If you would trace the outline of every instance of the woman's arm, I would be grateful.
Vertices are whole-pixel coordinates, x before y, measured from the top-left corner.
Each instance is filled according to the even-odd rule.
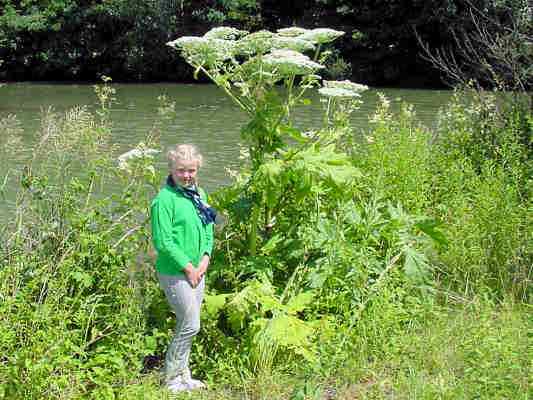
[[[210,260],[210,256],[209,255],[204,253],[204,254],[201,259],[198,268],[198,272],[200,280],[203,276],[204,276],[207,271],[209,264]]]
[[[152,239],[155,248],[159,254],[164,254],[174,262],[178,271],[182,271],[193,261],[187,256],[173,239],[172,234],[172,216],[171,211],[167,205],[160,199],[157,199],[152,203],[151,210]]]

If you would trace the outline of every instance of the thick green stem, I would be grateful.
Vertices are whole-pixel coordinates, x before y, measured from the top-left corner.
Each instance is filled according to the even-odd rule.
[[[250,225],[248,236],[248,244],[249,254],[254,257],[257,253],[257,226],[259,221],[260,215],[260,207],[256,205],[252,209]]]
[[[294,73],[288,80],[287,89],[288,93],[287,97],[286,110],[286,115],[289,119],[290,117],[290,109],[292,105],[293,98],[292,97],[292,93],[295,77]]]
[[[253,115],[254,111],[244,103],[224,85],[220,85],[212,74],[202,66],[198,68],[207,75],[210,80],[223,90],[239,107],[251,115]]]
[[[327,128],[330,124],[330,115],[332,103],[332,98],[330,97],[328,98],[327,109],[325,115],[325,124]]]
[[[315,54],[313,60],[314,61],[316,62],[317,61],[320,54],[321,46],[321,44],[319,43],[316,49]]]

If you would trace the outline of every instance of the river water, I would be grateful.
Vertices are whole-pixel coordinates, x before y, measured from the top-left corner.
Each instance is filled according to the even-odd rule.
[[[195,143],[204,155],[206,163],[200,174],[201,184],[211,191],[228,182],[226,167],[238,167],[240,129],[247,121],[247,117],[218,89],[212,85],[176,84],[113,84],[117,101],[112,108],[111,117],[113,124],[113,141],[118,144],[120,151],[127,151],[144,138],[158,118],[157,110],[159,105],[158,96],[164,95],[175,104],[175,113],[166,121],[161,136],[163,150],[175,143]],[[88,84],[26,83],[10,83],[0,87],[0,118],[14,113],[21,122],[26,146],[30,149],[38,136],[41,112],[50,106],[60,113],[78,105],[87,105],[93,109],[97,105],[93,85]],[[428,127],[434,126],[437,110],[451,98],[451,92],[443,90],[381,89],[371,89],[363,94],[361,108],[351,117],[355,132],[365,130],[378,101],[377,93],[382,93],[391,100],[393,108],[397,108],[402,101],[412,104],[419,120]],[[321,126],[322,120],[322,106],[318,95],[310,94],[311,105],[296,110],[294,117],[298,126],[305,129]],[[6,214],[7,202],[0,202],[0,215]],[[163,174],[165,166],[163,152],[159,163]],[[10,186],[6,191],[11,193],[16,189]],[[18,169],[19,165],[10,165],[11,168]]]

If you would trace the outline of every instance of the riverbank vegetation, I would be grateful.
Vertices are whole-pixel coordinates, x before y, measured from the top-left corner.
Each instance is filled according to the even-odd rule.
[[[436,127],[431,130],[417,122],[416,110],[404,103],[396,113],[383,95],[366,131],[353,130],[348,117],[358,111],[359,93],[369,88],[352,82],[323,80],[314,73],[324,68],[321,50],[344,33],[330,29],[247,32],[219,27],[200,37],[184,37],[171,42],[197,73],[209,77],[250,116],[242,131],[242,167],[232,173],[234,183],[210,195],[225,220],[217,229],[217,246],[210,268],[201,331],[193,345],[193,373],[208,382],[209,390],[181,398],[242,399],[465,398],[528,398],[530,355],[527,333],[530,326],[532,243],[531,98],[522,94],[459,90],[453,101],[440,111]],[[155,167],[155,152],[170,104],[160,105],[161,119],[134,150],[118,157],[110,140],[112,127],[107,116],[114,97],[112,86],[105,84],[95,88],[100,107],[94,115],[82,106],[59,116],[50,111],[43,116],[39,139],[23,171],[10,171],[6,178],[20,181],[16,211],[2,229],[0,261],[0,395],[6,399],[79,398],[153,399],[170,396],[158,383],[161,360],[174,320],[154,276],[148,224],[149,203],[164,178]],[[299,130],[294,122],[294,107],[308,105],[307,92],[319,90],[325,112],[322,126]],[[15,116],[1,120],[2,159],[17,157],[21,134]],[[109,195],[109,182],[120,188]]]
[[[457,66],[472,68],[474,76],[485,67],[476,56],[486,57],[488,53],[499,58],[502,54],[491,54],[476,40],[464,41],[476,34],[481,24],[490,48],[509,39],[521,45],[514,57],[518,60],[530,53],[527,43],[531,41],[531,8],[527,0],[459,0],[393,1],[303,0],[293,1],[251,0],[223,0],[181,1],[159,0],[149,1],[131,0],[85,1],[73,0],[35,1],[1,0],[0,5],[0,80],[17,81],[98,81],[102,75],[114,76],[115,81],[168,81],[191,82],[191,72],[186,63],[163,44],[173,37],[202,33],[222,24],[245,30],[273,30],[292,25],[310,28],[333,26],[348,33],[340,40],[328,65],[328,70],[336,78],[349,78],[372,85],[401,85],[405,87],[436,87],[442,85],[438,70],[420,56],[422,47],[417,39],[432,50],[443,49],[447,59],[454,60]]]

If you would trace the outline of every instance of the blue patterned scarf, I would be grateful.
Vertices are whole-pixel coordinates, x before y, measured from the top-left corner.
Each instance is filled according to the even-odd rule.
[[[170,174],[167,179],[167,184],[172,187],[177,191],[181,193],[183,196],[191,201],[195,207],[202,222],[205,225],[212,223],[216,223],[216,219],[217,213],[215,209],[211,207],[206,203],[202,200],[196,186],[188,188],[177,185]]]

